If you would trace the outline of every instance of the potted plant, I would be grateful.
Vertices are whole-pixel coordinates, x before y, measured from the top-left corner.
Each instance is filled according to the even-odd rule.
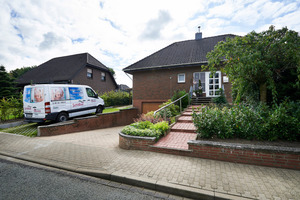
[[[201,82],[199,79],[199,87],[193,92],[195,93],[197,97],[201,97],[203,92],[201,84]]]

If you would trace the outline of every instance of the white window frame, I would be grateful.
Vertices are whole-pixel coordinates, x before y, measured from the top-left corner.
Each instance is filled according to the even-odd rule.
[[[180,73],[182,74],[178,74],[178,83],[185,83],[185,73]],[[183,76],[183,80],[180,80],[180,76]]]

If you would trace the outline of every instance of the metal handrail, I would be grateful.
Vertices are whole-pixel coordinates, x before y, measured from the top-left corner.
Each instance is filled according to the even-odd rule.
[[[182,111],[182,103],[181,99],[187,96],[188,95],[190,94],[189,93],[185,94],[185,95],[170,103],[155,111],[154,110],[154,115],[156,115],[156,113],[162,110],[164,110],[164,120],[166,120],[166,110],[165,109],[171,105],[179,101],[180,101],[180,114]]]

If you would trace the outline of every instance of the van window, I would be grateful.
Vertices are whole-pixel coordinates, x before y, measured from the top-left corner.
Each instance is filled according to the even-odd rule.
[[[88,97],[97,98],[97,97],[94,91],[90,88],[86,88],[87,95]]]
[[[54,101],[61,101],[66,100],[66,88],[64,87],[55,87],[51,88],[51,100]]]
[[[73,100],[83,99],[84,95],[83,97],[83,92],[82,88],[78,87],[69,87],[70,99]]]

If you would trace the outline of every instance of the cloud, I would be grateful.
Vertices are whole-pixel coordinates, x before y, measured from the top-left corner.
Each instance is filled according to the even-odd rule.
[[[300,4],[294,1],[254,0],[210,0],[206,1],[192,0],[187,1],[161,0],[142,1],[138,0],[91,0],[87,1],[77,0],[70,1],[52,0],[33,0],[27,1],[3,0],[0,9],[0,63],[10,70],[24,66],[38,65],[56,57],[79,53],[88,52],[108,67],[114,68],[117,75],[117,82],[131,85],[131,80],[122,72],[122,68],[126,67],[131,64],[174,42],[193,39],[199,25],[204,37],[230,33],[243,35],[253,30],[259,32],[266,29],[273,23],[277,29],[287,25],[289,29],[300,31],[299,10]]]
[[[166,11],[159,11],[159,13],[158,18],[154,19],[152,19],[149,21],[148,21],[145,29],[140,37],[148,39],[159,39],[161,36],[161,32],[165,27],[171,20],[171,18],[170,14]]]
[[[44,40],[40,43],[39,48],[41,50],[47,50],[53,48],[57,46],[61,43],[64,42],[64,38],[56,35],[56,34],[52,32],[49,32],[43,35],[44,36]]]

